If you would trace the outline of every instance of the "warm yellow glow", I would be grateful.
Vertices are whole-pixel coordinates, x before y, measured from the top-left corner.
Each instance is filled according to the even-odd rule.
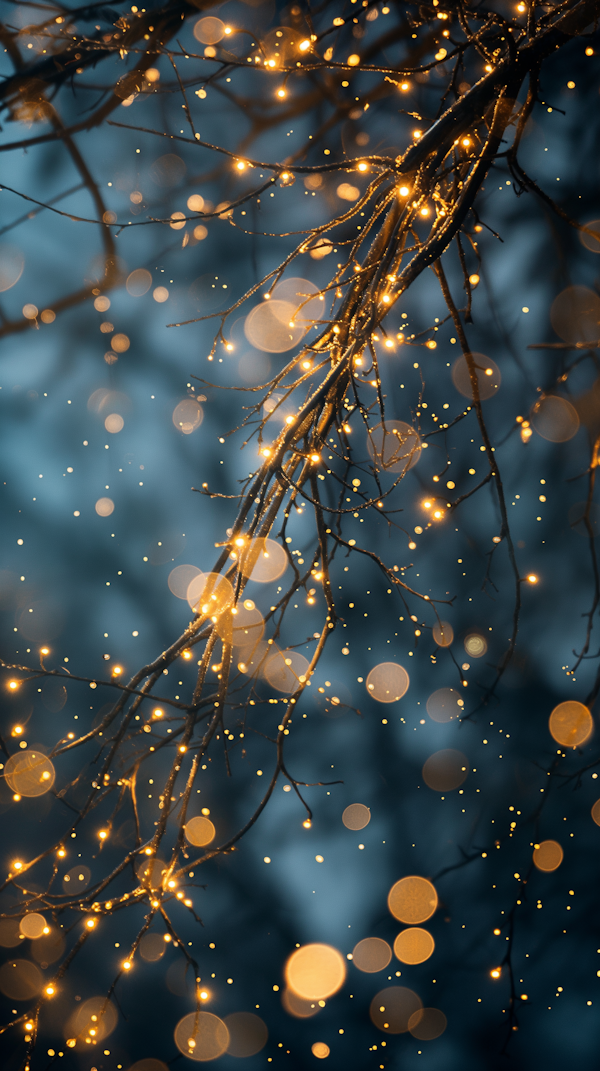
[[[469,276],[469,282],[472,287],[477,286],[480,280],[479,274],[473,274]],[[490,369],[488,374],[492,374],[493,370],[494,369]],[[486,374],[488,371],[486,368]]]
[[[366,172],[368,169],[368,164],[363,161],[358,164],[358,170],[361,172]]]
[[[593,730],[593,720],[589,708],[576,700],[560,702],[553,710],[549,719],[549,731],[555,741],[565,747],[579,747],[587,741]]]
[[[304,40],[300,43],[299,47],[299,51],[303,52],[307,51],[310,47],[310,41],[308,40]]]
[[[244,171],[246,167],[246,163],[245,162],[240,160],[236,164],[236,169],[240,171]]]
[[[108,836],[108,831],[106,830],[100,830],[98,834],[99,838],[102,840],[106,839]]]
[[[425,500],[423,503],[423,508],[426,509],[430,509],[432,505],[431,501],[429,500]]]
[[[189,650],[184,650],[182,653],[182,657],[187,660],[190,660],[192,657],[192,652]]]
[[[122,667],[117,665],[113,667],[112,674],[114,676],[118,676],[123,673],[123,669]]]
[[[420,211],[421,216],[426,217],[428,216],[430,211],[429,208],[425,206]]]
[[[46,996],[51,997],[55,994],[56,991],[54,986],[52,984],[48,984],[50,985],[46,986],[45,991]]]
[[[23,733],[23,727],[20,725],[16,725],[13,730],[13,735],[19,735]]]
[[[534,574],[529,574],[527,577],[528,582],[533,585],[537,583],[538,581],[538,577]]]
[[[324,1000],[336,993],[344,983],[346,974],[346,964],[340,952],[329,945],[314,943],[296,949],[288,959],[285,970],[286,981],[290,989],[299,997],[309,1000]]]
[[[409,90],[410,86],[409,82],[405,82],[400,85],[400,90],[405,92]]]
[[[157,718],[161,718],[164,714],[163,710],[159,708],[155,708],[153,712],[153,717]]]
[[[276,94],[278,98],[283,99],[287,96],[285,89],[281,88],[277,90],[277,94]]]
[[[59,858],[63,858],[66,856],[66,852],[64,848],[60,848],[57,853],[59,857]]]
[[[312,454],[310,458],[312,462],[317,463],[321,460],[320,455],[318,454]]]
[[[92,918],[86,920],[86,927],[91,930],[95,928],[96,924],[96,920]]]
[[[19,681],[11,680],[9,683],[9,687],[12,691],[13,690],[17,689],[19,685]]]
[[[40,653],[43,655],[47,655],[50,653],[49,648],[45,647],[43,648],[42,648]]]
[[[421,876],[408,876],[395,883],[388,895],[388,907],[392,915],[400,921],[410,925],[419,924],[428,920],[436,911],[438,904],[438,897],[435,888],[431,882]]]
[[[123,970],[127,971],[131,969],[132,965],[133,964],[129,961],[127,960],[123,962],[122,966]]]
[[[414,130],[413,132],[413,136],[415,139],[419,139],[422,135],[422,131],[420,130]]]
[[[13,868],[18,871],[18,870],[22,869],[23,865],[24,864],[20,861],[15,861],[13,864]]]
[[[178,750],[179,750],[180,753],[184,753],[187,751],[187,747],[184,745],[180,745]]]
[[[500,978],[501,974],[501,968],[495,968],[490,971],[490,976],[495,979],[496,979]]]

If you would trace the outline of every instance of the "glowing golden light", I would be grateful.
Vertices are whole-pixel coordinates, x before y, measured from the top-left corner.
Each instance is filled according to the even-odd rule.
[[[373,937],[364,939],[358,942],[353,949],[352,958],[355,967],[365,973],[376,973],[386,968],[392,959],[392,952],[388,943],[380,938]]]
[[[310,47],[310,40],[304,40],[300,43],[299,47],[299,51],[304,52],[306,52]]]
[[[132,964],[129,960],[125,960],[122,964],[122,969],[126,971],[128,971],[132,968]]]
[[[351,54],[348,58],[347,62],[349,66],[356,66],[360,64],[360,56],[357,54]]]
[[[358,170],[361,172],[366,172],[368,169],[368,165],[366,162],[362,161],[358,164]]]
[[[114,666],[112,670],[112,674],[113,676],[117,676],[121,675],[123,671],[123,667],[117,665],[115,666]]]
[[[502,968],[499,967],[495,968],[490,971],[490,975],[493,979],[497,979],[500,978],[501,974],[501,969]]]
[[[593,719],[588,707],[578,701],[570,700],[558,704],[551,713],[549,720],[549,730],[555,741],[563,746],[574,748],[583,744],[589,739],[593,729]]]
[[[48,984],[50,985],[47,985],[44,991],[46,995],[46,996],[50,997],[54,996],[56,991],[54,986],[52,984]]]
[[[535,845],[532,857],[534,864],[538,870],[545,872],[551,872],[557,869],[561,864],[564,857],[564,853],[560,844],[554,840],[547,840]]]
[[[377,702],[386,703],[396,702],[404,696],[409,688],[410,678],[403,666],[393,662],[384,662],[373,668],[368,675],[366,683],[366,688],[368,692]]]
[[[465,637],[464,643],[465,651],[470,657],[477,658],[482,657],[487,652],[488,646],[487,642],[484,637],[476,633],[471,633]]]
[[[42,937],[46,928],[46,922],[44,916],[38,913],[34,912],[26,914],[20,921],[19,928],[21,933],[28,939],[36,940]]]
[[[189,820],[184,827],[184,834],[189,843],[199,847],[204,847],[211,843],[216,834],[216,830],[212,821],[206,817],[198,816]]]
[[[593,805],[591,809],[591,814],[592,818],[596,825],[600,826],[600,800],[597,800]]]
[[[397,959],[406,964],[413,965],[424,962],[431,957],[435,948],[435,941],[429,932],[419,927],[413,927],[400,932],[394,942],[394,953]]]
[[[311,1047],[311,1051],[313,1055],[318,1059],[323,1059],[327,1058],[330,1054],[330,1048],[326,1043],[322,1042],[315,1042]]]
[[[245,167],[247,166],[245,162],[240,160],[236,163],[236,167],[238,171],[243,171],[247,168]]]
[[[391,913],[396,919],[409,925],[415,925],[427,921],[436,911],[438,904],[438,897],[435,888],[431,882],[421,876],[409,876],[399,880],[393,885],[388,895],[388,907]]]
[[[538,583],[538,579],[537,575],[534,574],[530,574],[527,576],[527,580],[530,584],[534,585]]]
[[[14,690],[16,690],[19,686],[20,682],[13,680],[12,679],[9,683],[9,689]]]
[[[340,952],[331,946],[318,943],[301,946],[290,955],[285,967],[285,976],[288,987],[298,996],[306,1000],[324,1000],[336,993],[344,983],[346,975],[346,963]]]
[[[276,94],[278,98],[283,99],[287,96],[286,90],[282,88],[278,89]]]
[[[96,920],[92,918],[90,918],[86,920],[86,927],[91,930],[95,928],[96,924]]]

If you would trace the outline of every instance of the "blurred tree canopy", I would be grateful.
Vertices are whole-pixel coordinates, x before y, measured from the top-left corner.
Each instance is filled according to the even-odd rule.
[[[4,0],[2,7],[0,299],[3,523],[0,571],[1,660],[0,1049],[7,1070],[158,1071],[218,1060],[223,1068],[282,1068],[469,1069],[590,1064],[597,1047],[598,927],[595,910],[600,816],[595,708],[600,687],[598,524],[595,478],[600,448],[597,2],[423,2],[241,0],[81,5]]]

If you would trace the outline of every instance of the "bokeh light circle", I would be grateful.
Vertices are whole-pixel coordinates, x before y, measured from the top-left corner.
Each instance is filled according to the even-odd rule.
[[[567,700],[557,705],[553,710],[549,719],[549,730],[554,740],[563,746],[575,748],[585,743],[591,735],[593,728],[593,719],[588,707],[579,701]]]
[[[252,540],[238,552],[238,563],[241,574],[258,583],[268,583],[280,578],[286,570],[288,563],[288,557],[282,545],[275,541],[268,538],[259,537]]]
[[[367,692],[377,701],[383,703],[390,703],[398,701],[406,694],[410,683],[410,678],[403,666],[393,662],[383,662],[376,666],[369,672],[366,683]]]
[[[4,963],[0,968],[0,992],[12,1000],[23,1001],[31,1000],[40,993],[43,983],[43,975],[37,966],[29,960],[23,959],[13,959]]]
[[[400,986],[391,986],[378,992],[372,999],[369,1011],[371,1020],[378,1029],[389,1034],[398,1034],[408,1032],[410,1018],[422,1010],[422,1002],[418,995],[411,989]]]
[[[436,622],[432,630],[432,635],[436,644],[441,647],[447,647],[452,644],[454,637],[454,632],[452,626],[447,622]]]
[[[295,994],[305,1000],[324,1000],[336,993],[344,983],[346,975],[346,963],[339,951],[331,946],[319,943],[312,943],[301,947],[293,952],[286,963],[285,974],[287,985]]]
[[[2,243],[0,246],[0,293],[10,289],[17,283],[21,276],[24,269],[25,261],[24,255],[18,248],[8,244]]]
[[[383,939],[372,937],[363,939],[356,944],[352,952],[354,967],[365,973],[375,973],[385,969],[392,960],[392,951],[388,943]]]
[[[417,464],[421,455],[421,440],[415,429],[410,425],[402,421],[386,420],[385,425],[381,423],[372,428],[367,439],[367,449],[377,468],[393,474],[404,474]]]
[[[394,942],[394,953],[397,959],[408,965],[415,965],[426,961],[432,955],[435,948],[435,943],[431,934],[425,929],[418,927],[411,927],[400,932]]]
[[[571,286],[562,291],[553,301],[550,312],[551,323],[557,335],[565,341],[571,343],[584,342],[596,342],[600,337],[600,297],[592,290],[584,286]]]
[[[282,693],[289,694],[293,692],[306,681],[309,665],[308,659],[297,651],[289,650],[277,651],[267,659],[264,668],[264,677],[273,688]]]
[[[131,296],[138,297],[143,296],[150,288],[152,284],[152,275],[148,270],[141,268],[133,270],[128,276],[126,282],[126,289]]]
[[[566,442],[573,438],[579,429],[580,423],[577,411],[569,400],[557,395],[546,395],[537,402],[531,411],[530,420],[535,431],[543,438],[552,442]]]
[[[153,932],[145,934],[141,939],[139,946],[139,952],[142,958],[148,962],[156,962],[161,959],[166,950],[167,946],[163,936],[158,933]]]
[[[367,826],[371,819],[371,813],[369,808],[362,804],[357,803],[349,805],[345,808],[342,814],[342,822],[349,830],[361,830]]]
[[[204,847],[211,843],[216,834],[215,826],[211,820],[204,816],[197,816],[190,819],[186,824],[184,828],[185,836],[189,843],[199,847]]]
[[[593,804],[591,810],[591,814],[592,818],[596,825],[600,826],[600,799]]]
[[[443,688],[437,690],[430,695],[426,703],[426,709],[429,716],[432,720],[441,723],[446,723],[454,719],[459,718],[464,709],[464,702],[459,692],[452,688]]]
[[[205,1062],[216,1059],[226,1053],[230,1040],[230,1036],[226,1025],[220,1018],[209,1012],[200,1011],[191,1013],[183,1017],[176,1026],[174,1033],[174,1038],[176,1046],[183,1055],[197,1062]]]
[[[200,19],[195,23],[193,31],[195,38],[200,42],[207,45],[213,45],[221,41],[225,34],[225,24],[218,18],[212,16],[208,16]]]
[[[480,401],[487,400],[493,397],[498,393],[501,382],[501,373],[495,362],[488,357],[480,353],[473,353],[472,357],[474,361]],[[472,401],[474,397],[472,384],[468,364],[463,354],[454,361],[452,369],[452,378],[454,385],[461,395]]]
[[[53,787],[55,780],[55,769],[53,764],[47,756],[37,751],[28,750],[19,752],[11,756],[5,764],[4,773],[7,782],[13,793],[28,797],[35,797],[45,794]]]
[[[388,907],[391,913],[396,919],[409,925],[416,925],[426,921],[435,913],[438,905],[438,897],[434,886],[430,881],[420,876],[411,875],[401,879],[393,885],[388,895]]]
[[[422,769],[422,775],[425,782],[432,790],[442,792],[452,791],[460,786],[466,779],[470,769],[468,761],[464,754],[454,749],[443,749],[432,754],[425,762]]]
[[[283,353],[297,345],[305,333],[306,327],[305,321],[293,322],[296,311],[296,305],[289,301],[270,299],[254,307],[245,320],[244,331],[247,339],[256,349],[271,353]]]
[[[477,633],[470,633],[465,637],[464,644],[465,650],[468,655],[473,658],[480,658],[487,652],[488,646],[487,642],[484,637]]]
[[[561,864],[564,857],[564,853],[560,844],[554,840],[546,840],[539,843],[534,849],[532,858],[537,869],[544,872],[551,872],[557,869]]]
[[[173,410],[172,421],[175,427],[185,435],[189,435],[201,425],[203,420],[204,414],[202,407],[195,399],[190,398],[186,398],[179,403]]]
[[[318,1059],[323,1059],[327,1058],[330,1054],[330,1048],[326,1043],[322,1042],[315,1042],[311,1047],[311,1051],[314,1057]]]
[[[95,502],[95,512],[101,517],[108,517],[113,513],[115,508],[113,500],[107,497],[102,497]]]
[[[187,593],[190,585],[193,580],[201,575],[201,570],[195,566],[186,564],[181,564],[172,569],[168,577],[168,586],[170,590],[177,598],[187,601]]]
[[[228,579],[220,574],[214,573],[202,573],[193,579],[190,583],[187,590],[187,600],[192,610],[203,617],[217,617],[226,610],[234,602],[234,590]]]
[[[83,1040],[87,1037],[93,1038],[97,1042],[103,1040],[112,1033],[118,1023],[118,1014],[115,1005],[103,996],[97,996],[84,1001],[69,1019],[66,1025],[66,1038],[74,1037]],[[93,1029],[94,1033],[90,1034]]]
[[[20,921],[19,927],[22,934],[28,939],[36,940],[44,935],[44,931],[47,927],[45,917],[37,912],[33,912],[25,915]]]
[[[447,1021],[446,1017],[442,1011],[436,1008],[428,1007],[415,1012],[410,1018],[408,1024],[408,1029],[412,1036],[419,1040],[434,1040],[442,1035],[446,1029],[447,1025]]]

